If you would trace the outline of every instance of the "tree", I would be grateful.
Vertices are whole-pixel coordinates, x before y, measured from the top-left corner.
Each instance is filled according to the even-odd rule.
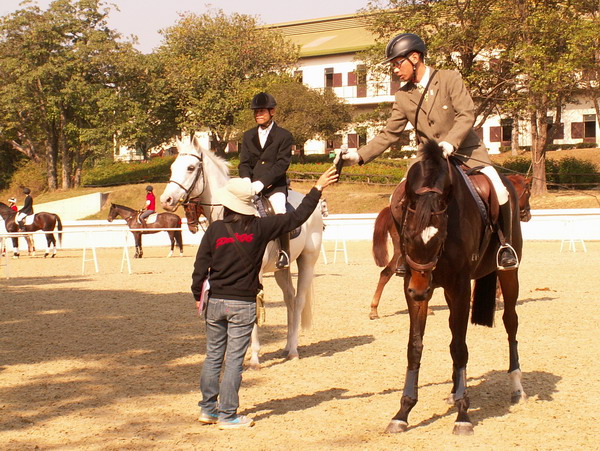
[[[58,188],[58,163],[62,170],[62,187],[66,188],[78,183],[84,161],[95,152],[111,148],[112,137],[119,120],[123,120],[119,103],[119,84],[123,76],[120,63],[131,59],[136,52],[130,43],[119,43],[120,35],[107,27],[106,20],[109,11],[101,0],[55,0],[45,12],[34,6],[28,7],[3,18],[0,24],[0,77],[3,81],[0,91],[0,115],[5,125],[2,138],[9,141],[14,149],[34,160],[45,159],[49,190]]]
[[[594,55],[589,46],[600,33],[597,21],[592,21],[589,12],[590,3],[577,1],[541,0],[530,1],[510,0],[494,5],[490,11],[497,24],[502,22],[506,31],[499,38],[492,33],[492,41],[498,49],[505,51],[512,65],[511,74],[515,82],[516,89],[511,99],[529,119],[531,131],[533,176],[532,195],[544,194],[547,190],[546,182],[545,157],[547,143],[552,141],[552,134],[560,122],[563,104],[579,89],[581,76],[584,69],[593,65]],[[600,8],[597,3],[593,9],[597,14]],[[554,111],[554,117],[549,116]]]
[[[276,30],[260,27],[252,16],[238,14],[226,15],[220,9],[201,15],[183,14],[177,24],[164,31],[164,44],[157,50],[165,66],[167,79],[176,92],[180,114],[178,124],[190,135],[199,130],[208,129],[212,139],[216,144],[218,153],[222,153],[235,130],[235,121],[240,112],[246,109],[258,79],[268,74],[280,73],[291,67],[297,61],[298,50]]]
[[[288,130],[293,135],[296,148],[300,150],[300,157],[304,158],[304,144],[311,139],[321,139],[325,140],[332,139],[335,134],[347,127],[352,120],[350,106],[345,103],[331,90],[319,90],[310,88],[288,76],[281,76],[271,79],[267,78],[264,85],[258,88],[271,94],[275,97],[277,104],[275,120],[280,125]],[[237,124],[240,132],[256,125],[251,111],[247,107]]]

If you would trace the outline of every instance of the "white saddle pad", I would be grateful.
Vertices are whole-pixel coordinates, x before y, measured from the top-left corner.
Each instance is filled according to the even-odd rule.
[[[157,220],[158,213],[153,213],[145,219],[146,224],[152,224],[156,222]]]

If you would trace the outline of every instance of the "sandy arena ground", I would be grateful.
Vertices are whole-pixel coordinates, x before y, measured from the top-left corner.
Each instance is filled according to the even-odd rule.
[[[350,263],[324,264],[321,258],[317,267],[314,327],[301,335],[300,360],[286,362],[280,353],[285,343],[285,308],[272,276],[266,277],[267,323],[261,332],[263,369],[244,372],[240,412],[255,417],[256,426],[248,430],[224,431],[197,423],[198,381],[205,348],[204,325],[195,314],[189,288],[194,248],[185,248],[186,257],[166,259],[167,249],[147,248],[143,261],[133,260],[134,274],[120,273],[121,249],[98,249],[99,275],[88,261],[85,276],[81,276],[81,251],[62,251],[55,260],[26,257],[10,262],[11,279],[4,278],[6,268],[1,268],[0,371],[0,448],[6,450],[39,449],[123,450],[128,449],[344,450],[415,449],[511,449],[544,450],[599,449],[600,428],[599,290],[600,242],[587,243],[589,252],[559,252],[560,242],[527,242],[521,271],[520,318],[519,340],[524,383],[530,401],[516,406],[509,404],[508,349],[499,311],[494,329],[469,326],[469,391],[475,434],[465,438],[451,435],[456,410],[444,402],[451,388],[448,312],[438,289],[431,303],[436,314],[429,317],[420,380],[420,398],[410,417],[410,430],[397,436],[382,433],[399,406],[405,369],[408,319],[399,278],[391,280],[380,304],[380,320],[368,320],[369,306],[379,271],[372,261],[369,242],[350,242],[348,248]]]

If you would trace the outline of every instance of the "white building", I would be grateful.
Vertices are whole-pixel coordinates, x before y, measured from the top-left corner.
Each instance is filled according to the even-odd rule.
[[[357,114],[375,109],[378,104],[393,102],[395,93],[400,86],[399,80],[392,74],[383,81],[378,81],[366,71],[364,64],[356,60],[357,53],[370,47],[375,43],[375,36],[366,29],[364,19],[357,15],[337,16],[275,24],[268,26],[277,29],[300,47],[300,57],[297,75],[308,87],[319,89],[331,89],[349,104],[354,106]],[[597,143],[600,139],[600,130],[592,102],[580,95],[574,103],[566,105],[562,113],[562,121],[552,143],[566,145],[584,142]],[[483,140],[490,153],[498,153],[501,146],[510,146],[512,134],[512,119],[496,116],[489,118],[478,132]],[[322,153],[345,143],[351,148],[358,148],[372,138],[375,132],[371,131],[366,135],[360,135],[352,129],[333,142],[308,141],[305,146],[306,153]],[[528,121],[521,121],[519,125],[519,145],[525,146],[531,145]]]

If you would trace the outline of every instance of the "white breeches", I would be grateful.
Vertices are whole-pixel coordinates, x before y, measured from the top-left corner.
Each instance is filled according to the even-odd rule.
[[[25,219],[24,218],[27,216],[25,213],[20,212],[18,213],[17,213],[15,217],[15,221],[18,222]]]
[[[489,178],[493,185],[500,205],[504,205],[509,199],[509,195],[508,191],[502,182],[496,170],[493,166],[486,166],[479,171],[483,173]]]
[[[272,206],[275,213],[278,214],[282,214],[286,213],[286,197],[284,193],[280,192],[276,192],[269,196],[269,200]]]

